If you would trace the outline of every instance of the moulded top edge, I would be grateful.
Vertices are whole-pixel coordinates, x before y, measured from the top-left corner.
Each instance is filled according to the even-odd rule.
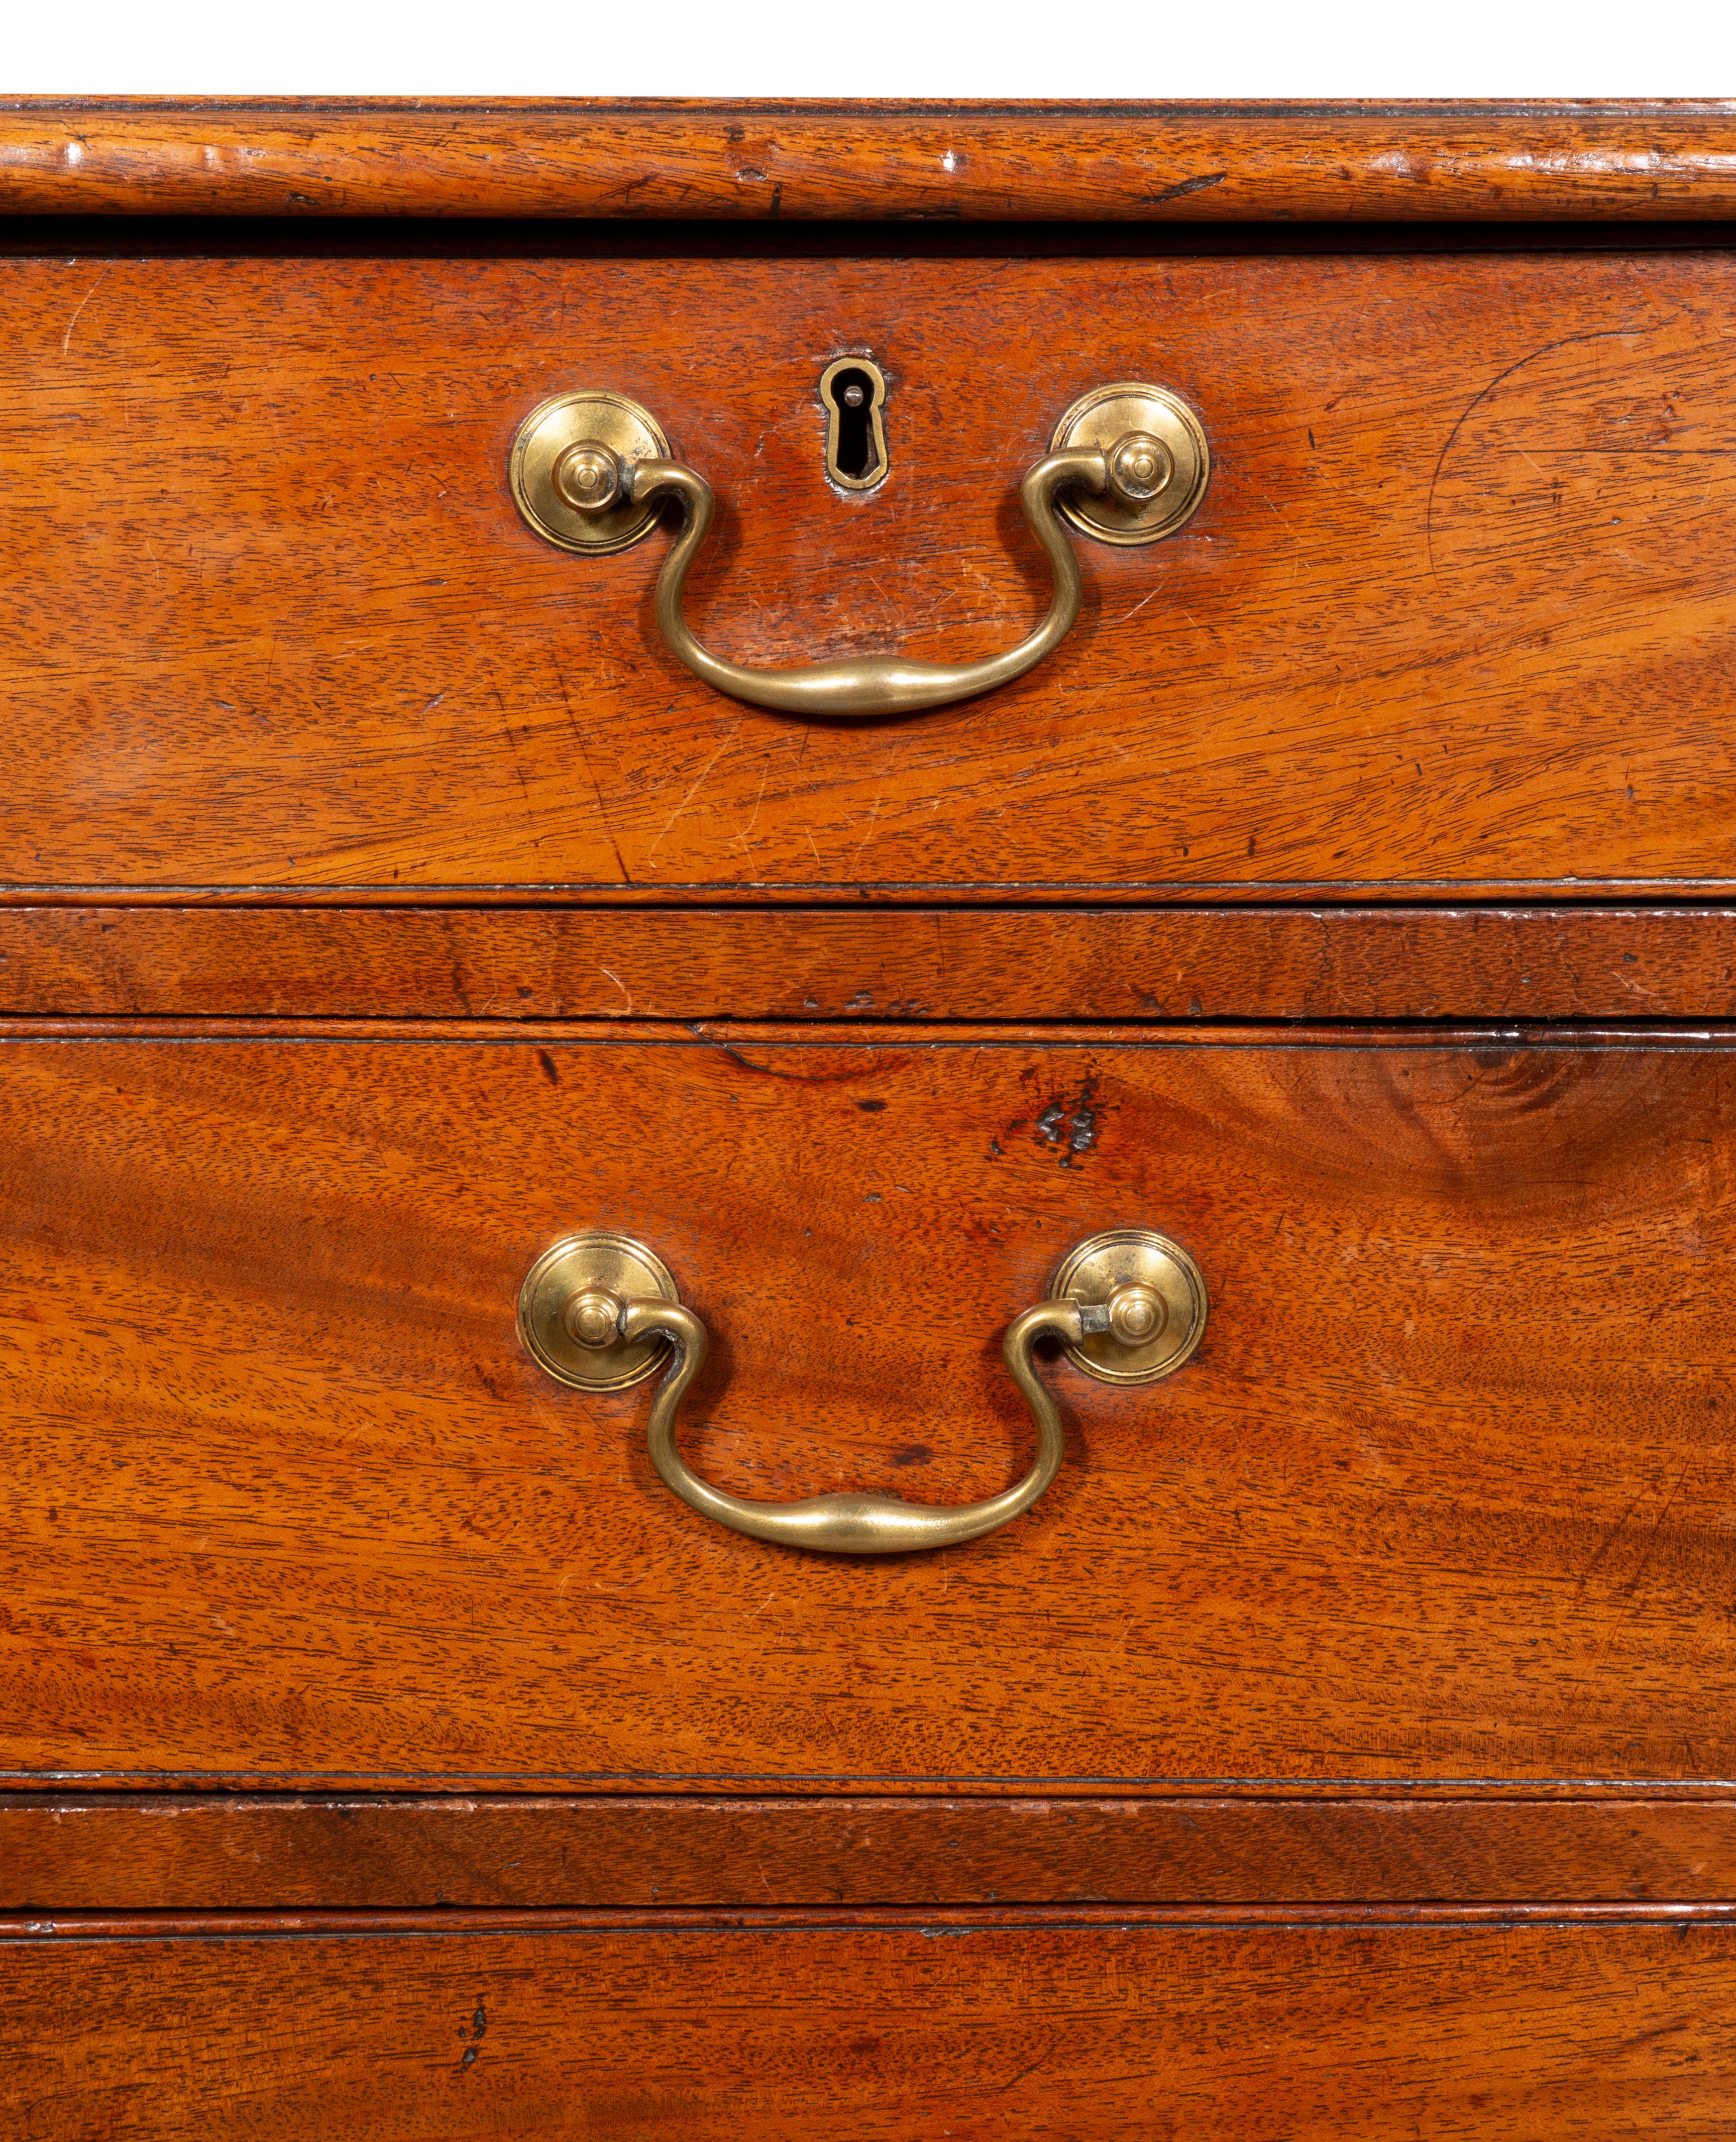
[[[1312,102],[1078,102],[17,98],[0,101],[0,215],[148,215],[650,220],[901,220],[1235,222],[1736,219],[1736,100]]]

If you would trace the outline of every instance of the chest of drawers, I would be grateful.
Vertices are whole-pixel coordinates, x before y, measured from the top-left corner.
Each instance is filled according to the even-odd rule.
[[[975,2138],[1246,2142],[1728,2135],[1736,2116],[1736,1418],[1733,1418],[1736,417],[1735,113],[1722,106],[18,106],[0,111],[0,1923],[16,2025],[0,2047],[7,2134],[72,2138]]]

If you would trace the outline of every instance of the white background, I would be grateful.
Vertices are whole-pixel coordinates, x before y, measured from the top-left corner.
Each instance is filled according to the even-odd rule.
[[[1462,0],[1192,1],[1182,7],[1122,0],[0,0],[0,93],[1084,97],[1569,96],[1736,96],[1736,0]]]

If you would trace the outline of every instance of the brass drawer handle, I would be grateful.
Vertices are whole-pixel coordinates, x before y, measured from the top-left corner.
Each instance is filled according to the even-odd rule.
[[[979,695],[1018,678],[1053,651],[1076,621],[1082,599],[1081,569],[1060,517],[1095,539],[1123,545],[1150,543],[1180,527],[1199,505],[1209,476],[1209,449],[1197,417],[1182,401],[1162,388],[1122,382],[1083,397],[1060,421],[1049,452],[1028,470],[1020,488],[1024,515],[1053,570],[1053,598],[1043,623],[1011,650],[972,664],[941,664],[893,656],[834,660],[795,669],[758,669],[719,657],[700,643],[686,621],[682,604],[687,576],[713,519],[714,492],[703,475],[671,456],[664,434],[649,413],[623,397],[593,391],[555,397],[530,413],[515,438],[509,470],[519,511],[538,533],[567,549],[592,554],[620,550],[649,534],[666,501],[679,502],[683,523],[662,565],[655,593],[655,615],[668,650],[703,681],[730,698],[768,709],[814,717],[860,718],[907,713]]]
[[[1162,1236],[1144,1230],[1121,1230],[1094,1236],[1072,1250],[1056,1274],[1050,1298],[1015,1316],[1004,1335],[1003,1358],[1037,1425],[1037,1458],[1023,1479],[995,1496],[964,1506],[925,1506],[875,1493],[831,1493],[787,1503],[762,1503],[713,1488],[689,1469],[675,1447],[677,1410],[706,1359],[708,1334],[699,1317],[680,1304],[673,1277],[655,1254],[629,1236],[598,1231],[570,1236],[551,1246],[533,1266],[520,1292],[519,1327],[528,1351],[550,1376],[579,1390],[618,1389],[653,1373],[666,1352],[669,1365],[652,1403],[647,1447],[655,1471],[673,1493],[708,1518],[758,1539],[831,1553],[895,1554],[961,1544],[998,1529],[1033,1504],[1053,1480],[1064,1452],[1058,1407],[1037,1373],[1033,1348],[1046,1335],[1058,1339],[1073,1363],[1103,1381],[1144,1384],[1178,1370],[1198,1346],[1209,1310],[1204,1281],[1191,1256]]]

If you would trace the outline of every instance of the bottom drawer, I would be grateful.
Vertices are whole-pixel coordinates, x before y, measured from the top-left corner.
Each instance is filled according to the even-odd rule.
[[[200,1931],[20,1932],[5,1946],[10,2021],[0,2046],[9,2132],[43,2142],[182,2137],[451,2142],[557,2135],[622,2141],[1012,2142],[1043,2136],[1068,2142],[1334,2142],[1729,2135],[1736,2090],[1736,1942],[1722,1912],[1546,1916],[1511,1911],[1431,1918],[1175,1916],[1096,1922],[950,1917],[885,1922],[404,1925],[396,1930],[235,1922]]]

